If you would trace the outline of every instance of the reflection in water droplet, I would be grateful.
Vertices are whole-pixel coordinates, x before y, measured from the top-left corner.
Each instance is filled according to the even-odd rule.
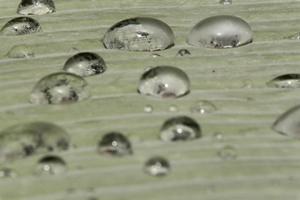
[[[185,95],[189,93],[190,89],[190,82],[188,77],[186,73],[180,69],[175,67],[167,66],[159,66],[150,69],[144,73],[140,79],[139,87],[138,92],[143,95],[147,95],[155,97],[166,98],[177,98]]]
[[[186,56],[191,55],[190,51],[186,49],[181,49],[177,52],[177,56]]]
[[[98,151],[101,153],[105,153],[118,156],[122,156],[130,154],[132,154],[132,151],[131,144],[127,137],[120,133],[116,132],[112,132],[104,135],[101,140],[98,144]]]
[[[147,113],[152,113],[153,111],[153,107],[151,105],[147,105],[144,107],[144,111]]]
[[[164,122],[163,126],[161,127],[160,134],[160,138],[164,141],[179,141],[192,140],[201,137],[201,129],[199,125],[194,119],[184,116],[177,116],[179,117],[175,117],[171,118]]]
[[[220,0],[219,3],[225,5],[231,5],[232,4],[232,0]]]
[[[218,152],[218,156],[222,159],[225,160],[233,160],[237,158],[237,153],[235,148],[231,146],[227,145],[229,146],[225,146]]]
[[[83,77],[88,76],[90,76],[100,74],[106,71],[106,65],[102,57],[94,53],[86,52],[82,52],[84,53],[79,53],[73,56],[67,60],[65,64],[63,69],[68,72],[76,74]]]
[[[34,87],[31,94],[30,99],[31,103],[38,104],[54,104],[71,103],[75,102],[80,101],[88,97],[88,93],[86,89],[87,83],[84,79],[77,75],[70,73],[62,72],[51,74],[41,79]]]
[[[267,86],[271,87],[282,88],[299,88],[300,86],[300,74],[287,74],[279,76],[268,82],[267,81]]]
[[[41,31],[41,28],[38,22],[35,20],[31,18],[27,17],[19,17],[13,19],[8,22],[2,27],[1,32],[4,35],[22,35],[35,33]]]
[[[174,36],[173,32],[169,26],[163,22],[154,18],[138,17],[124,20],[119,22],[111,27],[105,34],[103,39],[103,43],[106,48],[111,49],[117,49],[133,51],[152,51],[163,50],[170,47],[174,45]]]
[[[191,113],[198,114],[208,114],[216,111],[217,109],[217,107],[211,102],[206,100],[202,100],[200,101],[199,101],[192,105],[190,109],[191,111]]]
[[[22,0],[18,7],[17,12],[18,14],[27,15],[42,15],[55,12],[55,6],[53,1],[51,0]]]
[[[34,53],[31,47],[26,45],[16,45],[15,47],[14,45],[8,53],[7,56],[10,58],[29,58],[34,57]]]
[[[51,175],[60,174],[66,171],[66,164],[64,160],[60,157],[53,155],[49,155],[41,158],[38,162],[37,170],[39,174],[46,174]]]
[[[172,112],[177,112],[178,111],[178,107],[176,105],[172,105],[169,107],[169,111]]]
[[[70,140],[68,133],[60,127],[51,123],[43,122],[31,122],[33,123],[18,124],[10,127],[0,132],[0,159],[12,159],[24,157],[29,156],[36,153],[43,152],[47,152],[57,150],[67,150],[69,146]]]
[[[14,170],[13,170],[10,168],[1,168],[0,171],[0,179],[3,178],[15,178],[17,175]]]
[[[215,16],[204,19],[194,26],[189,35],[187,41],[191,45],[198,46],[202,46],[212,48],[231,48],[236,47],[247,44],[252,42],[253,33],[249,24],[242,19],[234,16],[224,15]]]
[[[170,165],[167,159],[164,158],[159,156],[156,156],[151,158],[147,161],[146,162],[144,166],[144,171],[148,174],[152,176],[163,176],[167,175],[170,171]]]

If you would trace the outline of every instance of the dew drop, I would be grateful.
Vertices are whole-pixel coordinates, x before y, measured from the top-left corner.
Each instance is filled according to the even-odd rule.
[[[232,4],[232,0],[220,0],[219,3],[225,5],[231,5]]]
[[[41,79],[34,87],[31,94],[30,99],[31,103],[36,104],[56,104],[71,103],[79,101],[85,99],[89,96],[86,89],[87,83],[84,79],[77,75],[71,73],[63,72],[58,73],[50,74]]]
[[[16,173],[13,169],[9,168],[4,167],[6,168],[1,168],[0,171],[0,179],[5,178],[14,178],[18,175]]]
[[[159,66],[150,69],[143,74],[140,79],[138,91],[140,94],[150,96],[162,98],[176,98],[184,96],[188,94],[190,90],[190,82],[188,77],[186,73],[180,69],[175,67],[169,66]]]
[[[30,46],[24,45],[15,45],[17,46],[13,46],[9,52],[7,54],[8,57],[11,58],[30,58],[34,57],[34,53],[32,48]]]
[[[90,76],[100,74],[105,72],[106,70],[106,65],[102,57],[94,53],[87,52],[83,52],[75,55],[68,59],[65,64],[63,69],[68,72],[84,77],[86,76]]]
[[[208,114],[216,111],[217,109],[217,107],[211,102],[206,100],[202,100],[197,102],[193,105],[192,105],[190,109],[191,113],[198,114]]]
[[[178,107],[176,105],[172,105],[169,107],[169,111],[172,112],[177,112],[178,111]]]
[[[17,12],[18,14],[27,15],[42,15],[55,12],[55,6],[53,1],[51,0],[22,0],[18,7]]]
[[[179,117],[174,117],[167,120],[166,120],[161,128],[160,132],[160,136],[161,140],[166,141],[181,141],[192,140],[201,137],[201,129],[198,123],[193,119],[189,117],[185,116],[177,116]]]
[[[197,46],[202,46],[210,48],[230,48],[242,46],[252,42],[253,38],[253,34],[250,26],[247,22],[240,18],[234,16],[224,15],[215,16],[204,19],[194,26],[189,35],[187,41],[190,45]]]
[[[41,31],[41,29],[40,25],[37,21],[32,18],[26,17],[19,17],[13,19],[8,22],[2,27],[1,32],[4,35],[22,35],[35,33]]]
[[[267,81],[267,86],[271,87],[280,88],[300,88],[300,74],[287,74],[279,76],[268,82]]]
[[[111,49],[117,49],[133,51],[154,51],[163,50],[168,48],[174,45],[174,36],[173,32],[169,26],[165,23],[159,20],[153,18],[141,17],[132,18],[121,21],[112,26],[105,34],[103,39],[103,43],[106,48]]]
[[[177,56],[182,56],[180,57],[187,56],[191,55],[191,52],[189,50],[185,49],[181,49],[177,52]]]
[[[32,122],[30,123],[18,124],[10,127],[0,132],[0,159],[12,159],[26,157],[32,155],[36,153],[40,153],[52,151],[57,151],[66,150],[69,148],[70,138],[68,134],[65,130],[58,126],[54,124],[46,122]]]
[[[148,113],[152,113],[153,111],[153,107],[150,105],[146,105],[144,108],[144,112]]]
[[[159,54],[151,54],[152,57],[155,58],[161,57],[161,55]]]
[[[38,161],[37,170],[38,174],[45,174],[50,175],[61,174],[66,171],[66,163],[61,157],[53,155],[48,155],[43,157]]]
[[[228,146],[224,146],[218,153],[218,156],[223,160],[235,160],[237,157],[237,153],[235,148],[231,146],[227,145]]]
[[[120,133],[116,132],[111,132],[104,135],[101,140],[98,144],[98,150],[100,153],[104,153],[112,155],[121,156],[132,154],[132,151],[131,144],[127,137]]]
[[[148,160],[146,162],[144,166],[144,172],[152,176],[159,176],[159,177],[167,175],[170,171],[170,165],[167,159],[164,158],[160,156],[154,156],[156,157],[152,157]]]

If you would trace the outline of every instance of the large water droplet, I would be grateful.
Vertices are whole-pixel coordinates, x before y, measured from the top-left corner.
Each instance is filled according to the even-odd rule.
[[[70,140],[68,133],[60,127],[51,123],[43,122],[34,122],[28,123],[15,125],[8,128],[0,132],[0,159],[11,159],[24,157],[29,156],[36,153],[43,152],[47,152],[57,150],[64,150],[68,149]]]
[[[26,45],[15,45],[17,46],[13,46],[9,52],[7,54],[8,57],[11,58],[29,58],[34,57],[34,53],[31,47]]]
[[[68,59],[65,64],[63,69],[68,72],[76,74],[83,77],[88,76],[90,76],[98,74],[105,72],[106,68],[106,65],[102,57],[94,53],[87,52],[83,52],[75,55]]]
[[[131,144],[127,137],[120,133],[116,132],[112,132],[104,135],[101,140],[98,144],[98,151],[101,153],[105,153],[113,155],[122,156],[130,154],[132,154],[132,151]]]
[[[192,105],[190,109],[192,113],[199,114],[208,114],[213,112],[217,110],[217,107],[211,102],[206,100],[203,100],[199,101]]]
[[[53,155],[49,155],[42,157],[38,162],[37,170],[39,174],[47,174],[51,175],[60,174],[66,171],[66,163],[61,157]]]
[[[227,145],[228,146],[224,146],[218,153],[218,155],[221,159],[226,160],[233,160],[237,158],[237,153],[235,148],[231,146]]]
[[[185,95],[189,93],[190,89],[190,82],[188,77],[186,73],[180,69],[175,67],[169,66],[159,66],[150,69],[143,74],[140,80],[138,91],[140,94],[163,98],[177,98]]]
[[[17,12],[18,14],[29,15],[42,15],[55,12],[55,6],[53,1],[51,0],[22,0],[18,7]]]
[[[286,74],[277,77],[267,83],[267,84],[269,87],[284,88],[299,88],[300,86],[300,74]]]
[[[40,24],[35,20],[31,18],[27,17],[19,17],[13,19],[8,22],[2,27],[1,32],[4,35],[22,35],[34,33],[39,32],[41,29]]]
[[[0,179],[3,178],[13,178],[17,176],[16,172],[12,169],[10,168],[8,168],[4,167],[6,168],[1,168],[0,171]]]
[[[201,137],[201,129],[198,123],[193,119],[189,117],[185,116],[177,116],[179,117],[174,117],[167,120],[163,125],[160,132],[160,138],[164,141],[179,141],[192,140]]]
[[[174,45],[174,36],[173,32],[169,26],[165,23],[159,20],[153,18],[140,17],[123,20],[119,22],[111,27],[105,34],[103,39],[103,43],[106,48],[111,49],[117,49],[133,51],[152,51],[163,50],[170,47]]]
[[[196,46],[202,46],[212,48],[231,48],[236,47],[247,44],[252,42],[253,33],[250,26],[247,22],[240,18],[234,16],[224,15],[215,16],[204,19],[194,26],[189,35],[187,41],[190,44]]]
[[[43,78],[35,85],[33,89],[30,97],[30,101],[35,104],[54,104],[71,103],[75,102],[80,101],[88,97],[88,93],[86,87],[87,83],[84,79],[77,75],[70,73],[62,72],[58,72],[60,73],[56,73],[48,75]]]
[[[167,159],[164,158],[160,156],[156,156],[151,158],[147,161],[146,162],[144,166],[144,171],[148,174],[152,176],[163,176],[167,175],[170,171],[170,165]]]

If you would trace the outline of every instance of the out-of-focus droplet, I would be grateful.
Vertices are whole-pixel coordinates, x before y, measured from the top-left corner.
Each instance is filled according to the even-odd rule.
[[[4,35],[23,35],[35,33],[41,31],[41,27],[39,23],[35,20],[33,18],[27,17],[19,17],[13,19],[8,22],[2,27],[1,32]]]
[[[9,52],[7,54],[8,57],[11,58],[30,58],[34,57],[34,53],[33,50],[30,46],[26,45],[15,45],[17,46],[13,46]]]
[[[37,172],[40,174],[45,174],[50,175],[61,174],[65,172],[66,170],[66,163],[61,157],[53,155],[49,155],[42,157],[38,162],[37,168]]]
[[[101,140],[98,144],[98,150],[100,153],[104,153],[113,155],[120,156],[128,155],[133,153],[132,150],[131,144],[128,138],[122,134],[117,132],[111,132],[104,135]]]
[[[164,158],[160,156],[155,156],[146,161],[145,166],[144,164],[144,169],[145,173],[146,173],[152,176],[159,176],[159,177],[167,175],[170,171],[170,165],[167,159]]]
[[[271,87],[282,88],[300,88],[300,74],[286,74],[277,77],[268,82],[267,81],[267,86]]]
[[[217,108],[212,102],[205,100],[202,100],[198,101],[192,105],[190,109],[191,113],[198,114],[208,114],[216,111],[217,109]]]
[[[237,152],[235,148],[229,145],[226,146],[224,146],[220,151],[219,149],[218,155],[221,159],[226,160],[235,160],[237,157]]]
[[[55,6],[53,0],[22,0],[18,7],[17,12],[18,14],[27,15],[42,15],[55,12]]]
[[[192,55],[191,54],[191,52],[189,50],[185,49],[180,49],[179,51],[178,49],[177,56],[183,56],[181,57],[186,56]]]
[[[153,108],[152,105],[146,105],[144,108],[144,112],[148,113],[152,113],[153,112]]]

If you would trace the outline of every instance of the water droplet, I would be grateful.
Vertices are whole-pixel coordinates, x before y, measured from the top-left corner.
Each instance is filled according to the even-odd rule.
[[[217,108],[212,102],[206,100],[202,100],[195,103],[195,104],[191,106],[190,111],[191,109],[191,113],[200,114],[206,114],[214,112],[218,109]]]
[[[5,166],[5,168],[1,168],[0,171],[0,179],[3,178],[15,178],[17,175],[15,171],[10,168],[6,168]]]
[[[61,157],[53,155],[49,155],[42,157],[38,162],[37,170],[39,174],[46,174],[51,175],[60,174],[66,171],[66,163]]]
[[[29,58],[34,57],[34,53],[31,47],[26,45],[16,45],[15,47],[14,45],[8,53],[7,56],[10,58]]]
[[[225,5],[231,5],[232,4],[232,0],[220,0],[219,3]]]
[[[177,98],[185,95],[189,93],[190,89],[190,82],[188,77],[186,73],[180,69],[175,67],[167,66],[159,66],[150,69],[143,74],[140,80],[138,91],[140,94],[163,98]]]
[[[287,37],[283,37],[286,39],[296,40],[300,40],[300,32],[296,33]]]
[[[60,127],[54,124],[46,122],[33,122],[31,123],[17,124],[6,129],[0,132],[0,159],[12,159],[24,157],[29,156],[36,153],[53,151],[56,150],[67,150],[69,146],[70,140],[68,133]]]
[[[94,53],[86,52],[82,52],[84,53],[79,53],[73,56],[67,60],[65,64],[63,69],[68,72],[76,74],[82,77],[95,75],[103,73],[106,71],[106,65],[102,57]]]
[[[167,159],[164,158],[159,156],[156,156],[151,158],[147,161],[146,162],[144,166],[144,171],[148,174],[152,176],[163,176],[167,175],[170,171],[170,165]]]
[[[227,145],[228,146],[224,146],[218,153],[218,155],[221,159],[226,160],[233,160],[237,158],[237,153],[235,148],[231,146]]]
[[[201,129],[198,123],[193,119],[189,117],[185,116],[177,116],[179,117],[174,117],[169,119],[165,121],[161,129],[160,134],[160,138],[164,141],[179,141],[192,140],[201,137]]]
[[[213,137],[218,140],[223,140],[223,134],[219,132],[215,132],[217,133],[214,133]]]
[[[88,93],[86,89],[87,83],[84,79],[77,75],[70,73],[62,72],[58,72],[60,73],[56,73],[48,75],[43,78],[35,85],[33,89],[30,97],[30,101],[35,104],[54,104],[71,103],[75,102],[80,101],[88,97]]]
[[[161,57],[161,55],[159,54],[152,54],[150,55],[154,58]]]
[[[153,111],[153,107],[151,105],[147,105],[144,107],[144,111],[147,113],[152,113]]]
[[[169,111],[172,112],[177,112],[178,111],[178,107],[176,105],[172,105],[169,107]]]
[[[191,55],[191,52],[189,50],[185,49],[181,49],[177,52],[177,56],[187,56]]]
[[[4,35],[22,35],[35,33],[41,31],[41,28],[39,23],[35,20],[31,18],[27,17],[17,17],[19,18],[15,18],[6,23],[1,30],[1,33]]]
[[[271,87],[282,88],[299,88],[300,86],[300,74],[287,74],[279,76],[268,82],[267,81],[267,86]]]
[[[106,48],[111,49],[117,49],[133,51],[152,51],[163,50],[168,48],[174,45],[174,36],[173,32],[169,26],[165,23],[159,20],[153,18],[140,17],[123,20],[119,22],[111,27],[105,34],[103,39],[103,43]]]
[[[22,0],[18,7],[17,12],[18,14],[27,15],[42,15],[55,12],[55,6],[53,1],[51,0]]]
[[[132,150],[130,141],[127,138],[127,137],[120,133],[116,132],[111,132],[104,135],[98,145],[98,151],[101,153],[107,153],[113,155],[121,156],[125,155],[132,154]]]
[[[210,48],[230,48],[242,46],[252,42],[253,38],[253,34],[251,28],[247,22],[240,18],[234,16],[224,15],[215,16],[204,19],[194,26],[189,35],[187,41],[190,44],[196,46],[202,46]]]

